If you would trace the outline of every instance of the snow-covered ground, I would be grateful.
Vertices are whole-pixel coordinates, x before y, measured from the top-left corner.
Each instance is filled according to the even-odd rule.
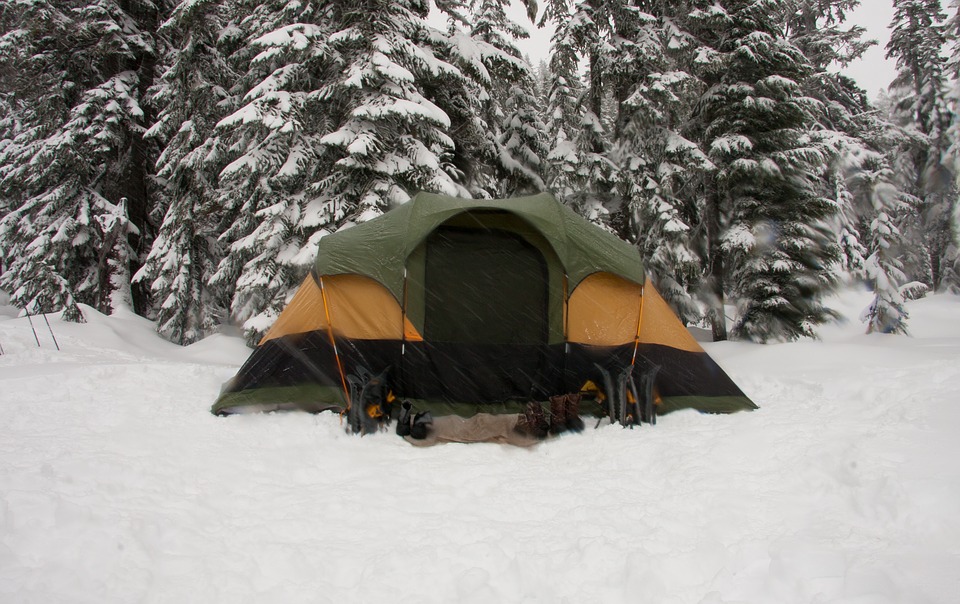
[[[612,426],[559,437],[530,450],[494,445],[448,445],[419,449],[388,433],[360,438],[345,435],[335,415],[282,414],[216,418],[208,410],[222,384],[249,354],[240,340],[220,334],[184,349],[157,338],[150,323],[129,313],[106,317],[87,309],[87,325],[50,321],[62,350],[57,352],[41,316],[34,318],[39,348],[28,320],[0,304],[0,584],[1,602],[388,602],[751,603],[947,604],[960,601],[960,297],[936,296],[910,303],[912,337],[865,335],[857,320],[823,329],[823,340],[765,346],[740,343],[709,344],[707,348],[762,409],[725,417],[678,412],[633,432]],[[846,293],[834,305],[854,318],[869,300],[864,293]]]

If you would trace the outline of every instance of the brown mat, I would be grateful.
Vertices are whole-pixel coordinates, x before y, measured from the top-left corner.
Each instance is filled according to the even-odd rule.
[[[481,413],[467,418],[452,415],[435,418],[432,426],[426,438],[419,440],[407,436],[403,438],[413,445],[423,447],[450,442],[467,443],[488,442],[526,447],[532,446],[541,441],[529,435],[518,433],[515,429],[518,418],[517,414],[497,415]]]

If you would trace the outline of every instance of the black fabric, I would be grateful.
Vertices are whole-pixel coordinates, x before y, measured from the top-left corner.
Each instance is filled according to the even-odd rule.
[[[656,387],[662,397],[688,396],[744,396],[742,391],[713,359],[705,352],[690,352],[662,345],[640,344],[636,365],[641,368],[647,363],[661,366],[655,381]],[[640,373],[635,371],[635,378],[639,384]]]
[[[342,383],[333,347],[326,331],[315,331],[302,334],[289,335],[267,341],[254,351],[229,385],[227,392],[236,392],[251,388],[284,387],[311,383],[342,388]],[[389,368],[394,370],[399,366],[401,343],[395,340],[352,340],[338,338],[337,347],[345,375],[357,373],[360,366],[375,374]]]
[[[630,364],[634,345],[607,347],[579,345],[514,345],[407,342],[405,354],[401,357],[401,342],[393,340],[350,340],[339,338],[337,344],[344,370],[348,376],[362,367],[375,374],[388,370],[387,385],[399,397],[476,404],[480,413],[485,402],[492,405],[515,400],[546,400],[552,395],[575,392],[589,379],[603,388],[603,380],[597,364],[617,374]],[[343,388],[334,353],[327,332],[319,331],[273,339],[257,348],[228,386],[226,393],[251,389],[315,384]],[[657,391],[662,397],[707,396],[743,396],[742,392],[707,353],[690,352],[659,345],[641,344],[634,370],[634,380],[639,383],[644,367],[661,365],[655,381]]]
[[[399,387],[404,396],[420,399],[429,399],[480,404],[504,402],[510,400],[543,400],[550,395],[558,393],[562,383],[563,345],[526,345],[408,342],[403,360],[403,384]]]
[[[424,291],[425,295],[424,338],[432,343],[507,344],[541,344],[547,342],[548,324],[548,277],[547,264],[541,253],[517,234],[496,229],[470,229],[455,227],[440,227],[427,238]]]

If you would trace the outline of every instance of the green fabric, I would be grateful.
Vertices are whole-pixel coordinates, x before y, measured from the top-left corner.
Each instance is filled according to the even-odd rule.
[[[684,396],[680,397],[665,397],[657,407],[657,414],[661,415],[681,409],[693,409],[705,413],[732,413],[740,411],[748,411],[760,409],[751,400],[744,396]]]
[[[346,406],[342,390],[313,384],[292,387],[270,387],[223,394],[211,409],[214,414],[226,414],[241,412],[288,410],[293,408],[315,413],[331,409],[344,409]],[[683,409],[692,409],[705,413],[730,413],[759,409],[748,398],[739,396],[711,397],[707,396],[688,396],[684,397],[665,397],[657,407],[657,414],[661,415]],[[520,413],[528,401],[509,401],[501,403],[481,405],[429,400],[409,399],[415,412],[428,411],[437,416],[452,415],[471,417],[477,413],[506,414]],[[605,409],[595,401],[585,400],[581,404],[581,415],[587,417],[599,417],[605,414]],[[550,404],[542,402],[546,412]]]
[[[320,242],[316,265],[318,275],[361,274],[379,281],[401,302],[403,298],[404,271],[408,257],[434,229],[453,217],[468,212],[494,210],[510,212],[526,221],[549,242],[570,280],[571,292],[585,277],[597,272],[610,272],[641,285],[644,280],[644,272],[638,251],[632,246],[584,219],[548,194],[504,200],[469,200],[421,192],[412,200],[371,221],[323,237]]]
[[[314,384],[304,384],[299,386],[258,388],[222,394],[211,409],[214,414],[226,414],[239,412],[265,411],[296,408],[311,412],[318,412],[333,408],[346,408],[345,398],[342,389]]]

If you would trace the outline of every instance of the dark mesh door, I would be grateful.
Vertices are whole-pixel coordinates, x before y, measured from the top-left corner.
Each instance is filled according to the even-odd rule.
[[[436,230],[427,241],[425,272],[425,337],[426,341],[486,344],[541,344],[547,342],[548,282],[546,262],[540,252],[517,235],[499,230],[474,230],[449,227]]]

